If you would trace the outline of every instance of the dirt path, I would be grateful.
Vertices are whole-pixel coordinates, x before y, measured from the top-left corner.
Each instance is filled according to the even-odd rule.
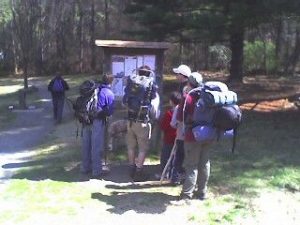
[[[14,170],[12,168],[2,167],[4,165],[9,165],[9,163],[18,163],[28,161],[33,154],[34,156],[34,147],[41,142],[46,135],[54,129],[53,121],[52,116],[51,96],[47,90],[47,84],[37,78],[30,81],[34,86],[38,87],[38,93],[41,99],[42,104],[39,108],[31,110],[18,110],[11,112],[17,114],[17,118],[9,128],[0,132],[0,183],[4,182],[9,179],[12,175]]]

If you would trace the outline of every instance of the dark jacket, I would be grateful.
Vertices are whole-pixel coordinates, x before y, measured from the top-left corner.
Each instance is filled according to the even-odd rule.
[[[53,97],[58,96],[64,96],[66,90],[69,90],[69,86],[67,82],[60,76],[57,76],[53,78],[48,85],[48,91],[50,91]],[[59,92],[57,92],[53,91],[53,86],[56,79],[60,79],[62,82],[63,87],[63,91]]]

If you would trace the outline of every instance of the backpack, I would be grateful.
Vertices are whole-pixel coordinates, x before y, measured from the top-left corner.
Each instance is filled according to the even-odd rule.
[[[64,91],[64,87],[62,79],[60,79],[56,78],[53,83],[52,90],[54,92],[62,92]]]
[[[233,141],[232,152],[234,152],[236,137],[237,133],[237,129],[241,122],[242,113],[240,109],[237,104],[237,96],[235,92],[228,90],[227,85],[221,82],[206,82],[203,87],[195,89],[194,93],[198,99],[195,105],[193,117],[193,132],[196,140],[201,142],[206,141],[219,140],[219,138],[224,136],[226,137],[230,136],[233,137]]]
[[[75,116],[79,121],[81,123],[84,125],[88,125],[92,124],[93,120],[91,113],[92,108],[94,99],[96,94],[97,94],[95,90],[99,87],[98,86],[95,82],[91,80],[86,80],[88,81],[85,81],[81,84],[79,89],[80,95],[76,100],[74,106],[73,104],[73,108],[75,112]]]
[[[155,98],[156,94],[155,86],[153,77],[150,77],[137,75],[135,76],[133,75],[129,77],[127,85],[124,91],[125,93],[123,98],[123,102],[128,108],[128,119],[140,122],[147,122],[150,120],[151,104],[151,100]]]

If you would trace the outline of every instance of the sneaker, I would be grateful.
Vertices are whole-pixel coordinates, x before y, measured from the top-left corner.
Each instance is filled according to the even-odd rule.
[[[181,185],[181,182],[178,180],[171,180],[170,184],[173,186],[177,186]]]
[[[160,180],[161,178],[161,174],[160,173],[156,173],[154,176],[156,180]]]
[[[189,196],[185,194],[180,194],[180,196],[178,196],[177,201],[171,201],[171,204],[179,206],[186,205],[190,205],[191,203],[192,198]]]
[[[135,182],[142,182],[147,180],[148,179],[148,175],[144,173],[142,169],[137,168],[133,178],[134,183]]]

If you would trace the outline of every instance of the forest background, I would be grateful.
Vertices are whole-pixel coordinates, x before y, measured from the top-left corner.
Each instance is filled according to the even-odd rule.
[[[95,46],[95,39],[109,39],[155,41],[169,41],[172,47],[168,50],[164,69],[168,71],[180,63],[185,63],[191,66],[193,71],[200,70],[221,70],[229,74],[231,80],[241,81],[245,75],[254,74],[280,75],[289,76],[299,72],[300,40],[300,2],[296,0],[221,0],[200,1],[190,0],[185,1],[175,0],[103,0],[99,1],[69,0],[60,1],[56,0],[0,0],[0,72],[2,76],[9,74],[19,74],[24,75],[24,88],[28,87],[27,76],[34,76],[49,75],[58,70],[65,74],[94,73],[101,73],[103,56],[100,49]]]

